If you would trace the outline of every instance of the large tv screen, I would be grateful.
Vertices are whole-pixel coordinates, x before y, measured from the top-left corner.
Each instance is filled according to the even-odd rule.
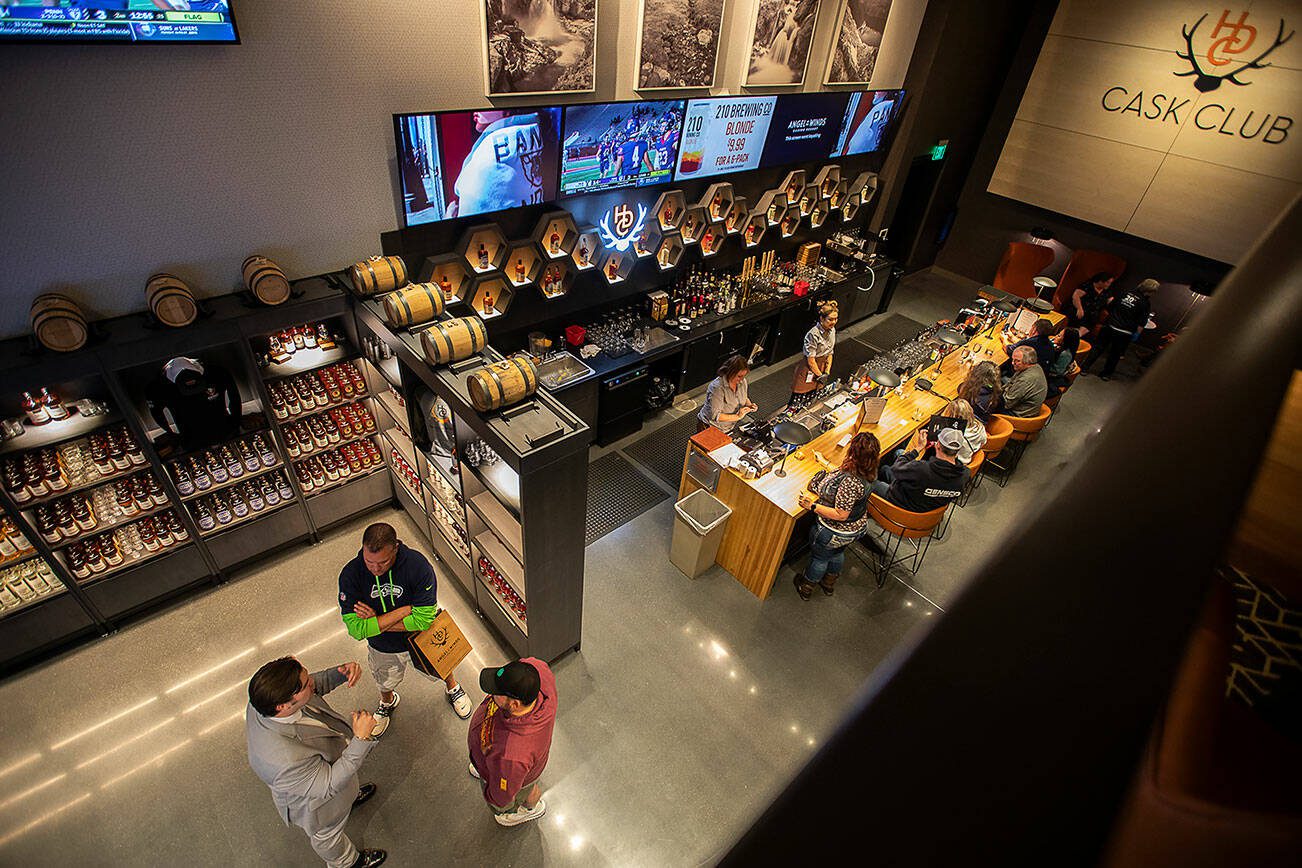
[[[768,167],[826,159],[837,143],[850,94],[842,93],[814,93],[778,96],[766,139],[761,166]]]
[[[831,153],[832,157],[867,154],[877,151],[884,145],[887,132],[899,113],[904,94],[902,90],[856,92],[850,96],[837,144]]]
[[[235,43],[239,40],[229,0],[0,0],[0,41],[53,42],[189,43]]]
[[[687,103],[675,179],[702,177],[758,168],[777,97],[731,97],[691,100]]]
[[[497,109],[394,116],[405,224],[409,226],[535,204],[555,200],[559,144],[560,108]]]
[[[567,195],[628,187],[652,185],[669,181],[675,165],[684,107],[684,100],[668,100],[567,106],[564,111],[564,139],[561,157],[560,193]]]

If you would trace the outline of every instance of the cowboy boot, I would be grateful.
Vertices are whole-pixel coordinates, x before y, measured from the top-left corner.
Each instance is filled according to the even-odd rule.
[[[807,581],[803,574],[798,574],[793,577],[793,582],[798,593],[802,600],[809,601],[812,595],[814,584]]]
[[[834,593],[834,587],[839,577],[839,573],[829,573],[825,574],[823,579],[819,584],[824,594],[831,597]]]

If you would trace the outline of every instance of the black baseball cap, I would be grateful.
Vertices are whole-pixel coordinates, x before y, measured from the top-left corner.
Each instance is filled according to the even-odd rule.
[[[481,670],[479,681],[481,688],[486,694],[504,696],[529,704],[536,700],[540,690],[540,680],[539,673],[532,665],[517,660],[500,667],[492,667]]]

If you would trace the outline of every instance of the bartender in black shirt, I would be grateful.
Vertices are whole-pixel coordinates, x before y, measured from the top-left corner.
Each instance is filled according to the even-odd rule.
[[[1151,297],[1160,286],[1159,282],[1150,278],[1143,281],[1134,288],[1113,299],[1107,308],[1108,317],[1099,333],[1099,344],[1088,359],[1081,366],[1081,373],[1086,374],[1100,356],[1106,354],[1107,358],[1101,376],[1104,381],[1109,380],[1126,350],[1148,323],[1151,312]]]
[[[241,403],[239,391],[229,371],[219,364],[201,362],[195,358],[178,357],[166,362],[160,375],[148,388],[146,396],[151,416],[164,431],[178,435],[183,450],[189,451],[229,439],[238,433],[241,416]]]

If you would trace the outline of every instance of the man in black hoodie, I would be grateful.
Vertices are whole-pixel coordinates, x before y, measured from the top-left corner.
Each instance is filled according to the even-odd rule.
[[[428,560],[399,541],[393,527],[386,523],[375,523],[366,528],[358,556],[345,565],[339,577],[339,597],[342,619],[351,637],[369,642],[368,661],[374,678],[381,691],[381,702],[375,714],[377,724],[372,735],[378,738],[387,728],[392,713],[400,701],[396,688],[402,680],[409,661],[408,634],[428,629],[438,613],[436,575]],[[453,675],[449,674],[445,681],[447,699],[460,719],[468,719],[472,710],[471,703]]]
[[[909,450],[898,456],[893,464],[881,466],[872,490],[891,503],[912,512],[927,512],[942,507],[959,496],[968,477],[968,469],[956,461],[962,443],[962,433],[952,428],[942,429],[933,445],[936,453],[931,457],[924,459],[919,457],[927,445],[925,428],[919,430],[911,442]]]

